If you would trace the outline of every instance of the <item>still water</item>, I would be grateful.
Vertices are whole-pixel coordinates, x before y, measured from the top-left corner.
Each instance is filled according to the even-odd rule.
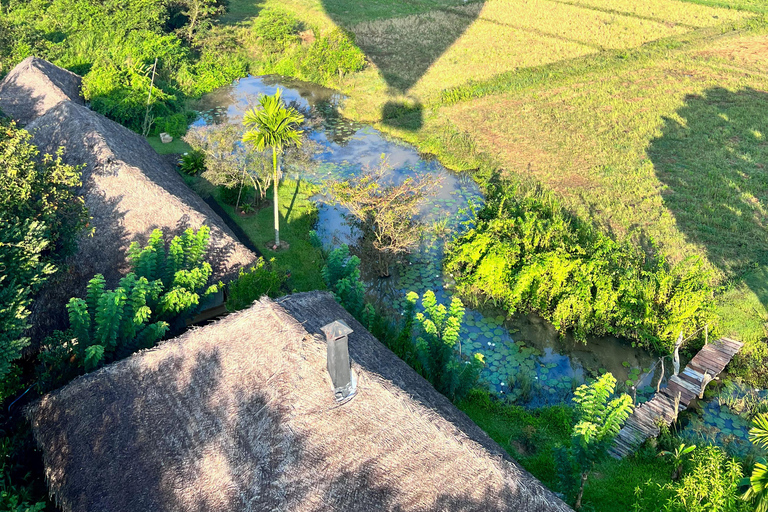
[[[421,205],[419,217],[428,224],[443,219],[452,233],[465,229],[471,217],[469,205],[482,205],[483,195],[470,175],[451,172],[434,159],[420,154],[411,146],[391,138],[370,126],[346,120],[336,113],[343,97],[334,91],[312,84],[275,76],[245,78],[204,96],[194,107],[201,115],[192,127],[223,123],[241,124],[245,111],[255,105],[260,94],[274,94],[279,86],[285,100],[304,110],[312,109],[317,121],[307,135],[317,146],[314,158],[316,165],[300,177],[321,184],[330,180],[343,180],[379,163],[385,157],[389,170],[385,178],[395,181],[411,176],[429,174],[441,180],[436,192]],[[592,338],[584,345],[567,336],[562,339],[550,324],[534,316],[507,319],[501,311],[468,309],[465,316],[462,343],[462,352],[482,352],[487,363],[481,377],[492,391],[532,406],[557,403],[569,398],[574,387],[584,382],[585,377],[609,371],[627,387],[636,386],[638,402],[648,398],[654,389],[659,367],[654,368],[655,356],[614,338]],[[392,307],[395,313],[403,310],[405,293],[433,290],[443,302],[450,299],[453,278],[442,271],[443,248],[447,237],[428,233],[417,251],[395,269],[389,279],[379,279],[363,271],[370,296]],[[340,243],[354,243],[354,235],[344,221],[344,212],[321,202],[317,233],[328,248]]]

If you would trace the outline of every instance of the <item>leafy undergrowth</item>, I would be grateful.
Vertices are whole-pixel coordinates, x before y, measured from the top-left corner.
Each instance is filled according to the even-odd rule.
[[[566,406],[548,407],[529,411],[519,406],[503,404],[492,399],[484,392],[475,390],[466,400],[457,403],[458,407],[497,442],[517,461],[550,489],[557,491],[559,485],[554,454],[555,447],[570,444],[573,409]],[[660,487],[670,482],[672,467],[668,461],[657,456],[655,450],[648,452],[641,452],[631,457],[620,460],[609,458],[596,465],[593,475],[586,487],[584,497],[585,505],[584,509],[602,512],[627,512],[632,510],[636,500],[635,491],[638,487],[643,490],[644,503],[653,503],[653,507],[636,509],[636,511],[656,512],[667,499],[669,493]]]

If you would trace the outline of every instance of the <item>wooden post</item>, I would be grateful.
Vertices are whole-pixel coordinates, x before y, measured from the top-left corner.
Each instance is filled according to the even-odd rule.
[[[681,396],[681,392],[678,392],[674,402],[674,409],[673,414],[674,412],[673,420],[673,424],[677,422],[679,412],[679,408]]]
[[[713,379],[706,370],[703,377],[703,378],[700,392],[698,397],[699,399],[703,399],[704,392],[706,387]]]
[[[708,324],[705,324],[705,347],[708,343]]]
[[[661,365],[661,373],[659,379],[657,383],[657,393],[661,392],[660,391],[660,386],[664,377],[664,371],[665,373],[664,364],[664,357],[660,357]]]

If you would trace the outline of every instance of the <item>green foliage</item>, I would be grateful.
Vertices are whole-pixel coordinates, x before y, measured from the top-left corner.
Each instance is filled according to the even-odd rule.
[[[11,2],[3,7],[4,17],[0,22],[0,75],[26,57],[33,54],[83,75],[83,93],[93,109],[137,131],[141,130],[148,103],[150,107],[150,116],[156,120],[156,129],[180,136],[186,127],[179,123],[185,116],[185,96],[197,96],[247,74],[247,67],[236,41],[214,41],[209,44],[190,40],[209,26],[204,21],[219,10],[212,0],[186,0],[182,2],[168,2],[164,0],[55,0],[42,2]],[[174,33],[169,17],[170,9],[176,9],[181,3],[185,8],[186,24]],[[151,96],[152,68],[156,58],[158,62]]]
[[[0,440],[0,510],[11,512],[40,512],[46,509],[46,502],[36,502],[32,499],[29,487],[12,480],[11,476],[14,454],[14,438],[3,436]]]
[[[468,354],[463,354],[459,335],[465,311],[461,300],[456,297],[453,298],[449,307],[438,303],[434,292],[426,291],[421,300],[423,311],[415,313],[416,351],[425,376],[436,389],[453,400],[460,399],[475,385],[484,364],[483,354],[477,353],[472,357]],[[419,297],[411,291],[407,296],[407,300],[413,310]]]
[[[756,463],[750,478],[750,487],[745,495],[745,499],[756,501],[756,512],[768,512],[768,462],[763,461]],[[768,413],[762,413],[755,417],[753,421],[753,426],[750,430],[749,435],[750,439],[754,445],[768,451]]]
[[[365,306],[365,289],[361,280],[360,266],[360,259],[356,256],[350,256],[348,245],[342,245],[329,253],[326,263],[322,269],[321,273],[328,289],[332,291],[337,301],[355,317],[359,318]]]
[[[103,276],[98,274],[88,282],[85,298],[72,298],[67,305],[70,327],[67,332],[58,332],[47,339],[40,357],[39,388],[46,390],[66,382],[81,370],[91,371],[108,362],[155,345],[172,327],[192,315],[202,300],[218,290],[217,286],[206,287],[212,272],[211,265],[203,260],[207,250],[210,230],[205,225],[198,230],[188,229],[181,235],[174,237],[166,249],[161,229],[153,231],[145,248],[135,242],[130,245],[127,255],[133,271],[121,279],[115,289],[108,290]]]
[[[179,166],[182,172],[189,175],[196,175],[205,170],[205,154],[201,151],[197,150],[193,150],[190,152],[184,153],[181,158]]]
[[[12,371],[11,362],[19,357],[30,341],[24,334],[28,326],[29,307],[36,292],[57,269],[55,261],[74,250],[76,233],[84,227],[87,216],[82,200],[75,195],[75,189],[80,183],[80,170],[63,164],[60,159],[47,156],[38,161],[38,151],[30,142],[30,135],[13,124],[0,119],[0,270],[0,373],[0,379],[7,379]],[[2,387],[0,400],[13,391],[12,387]]]
[[[169,328],[168,323],[161,321],[151,322],[152,312],[150,306],[157,302],[162,289],[162,284],[159,280],[151,282],[144,277],[138,277],[132,272],[120,281],[119,286],[113,290],[105,290],[103,275],[97,275],[88,284],[87,299],[72,298],[67,305],[69,315],[71,342],[75,364],[91,372],[103,363],[129,354],[143,348],[149,348],[162,338]],[[47,345],[62,346],[50,340]]]
[[[263,296],[276,297],[280,295],[285,281],[284,276],[273,268],[274,260],[267,263],[260,257],[257,262],[250,268],[245,270],[241,269],[237,279],[228,284],[228,297],[226,305],[228,311],[237,311],[248,307]]]
[[[625,394],[614,398],[616,380],[611,373],[605,373],[593,383],[583,385],[576,389],[574,398],[576,421],[572,433],[570,447],[559,450],[556,455],[559,473],[563,487],[569,494],[578,489],[575,507],[577,511],[581,508],[583,492],[589,475],[596,464],[605,458],[614,439],[633,410],[632,398]],[[580,474],[580,481],[575,477]]]
[[[148,245],[142,249],[137,242],[132,243],[128,250],[128,258],[137,276],[151,282],[159,281],[163,287],[156,306],[155,313],[158,317],[169,321],[191,315],[204,297],[216,292],[217,286],[205,288],[213,271],[210,264],[202,260],[207,251],[210,233],[210,228],[203,226],[198,230],[188,229],[180,236],[173,237],[166,251],[162,231],[158,229],[151,234]]]
[[[277,9],[264,9],[254,21],[252,30],[253,34],[267,51],[274,52],[282,51],[292,44],[298,42],[298,34],[301,29],[301,24],[297,18],[289,12]]]
[[[313,81],[324,83],[337,76],[341,77],[347,74],[362,70],[366,63],[365,54],[354,44],[354,35],[339,28],[335,28],[314,41],[308,51],[301,64],[303,75]]]
[[[664,504],[657,504],[658,508],[666,512],[703,512],[707,511],[730,512],[747,512],[755,509],[741,498],[738,488],[739,483],[743,476],[741,466],[738,462],[727,457],[721,449],[709,446],[700,448],[694,452],[691,458],[691,469],[686,473],[678,484],[668,486],[672,493],[671,498]]]
[[[708,284],[709,276],[698,261],[689,260],[672,267],[658,254],[649,256],[630,243],[619,243],[593,227],[570,216],[551,196],[537,191],[524,193],[520,188],[501,183],[489,185],[487,205],[477,214],[476,226],[454,242],[447,258],[447,269],[457,275],[458,291],[474,303],[489,301],[511,313],[533,311],[549,319],[559,331],[573,329],[577,337],[583,339],[589,334],[610,334],[632,339],[642,346],[670,351],[680,331],[691,333],[711,318],[712,290]]]

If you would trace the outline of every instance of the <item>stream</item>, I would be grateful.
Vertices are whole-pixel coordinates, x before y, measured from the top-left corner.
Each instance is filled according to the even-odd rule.
[[[430,174],[441,179],[437,191],[421,205],[419,218],[428,224],[441,219],[454,234],[465,228],[471,218],[468,204],[482,205],[482,193],[470,175],[451,172],[433,158],[419,154],[415,148],[389,137],[370,126],[345,119],[336,113],[343,98],[338,92],[313,84],[276,76],[248,77],[206,95],[192,106],[200,115],[191,127],[223,123],[241,124],[244,112],[256,104],[260,94],[274,94],[279,86],[285,101],[303,109],[314,108],[321,121],[306,135],[319,146],[315,156],[316,167],[300,177],[318,184],[331,180],[343,180],[379,163],[384,156],[388,163],[387,179],[395,181],[422,174]],[[653,395],[660,370],[653,355],[613,337],[590,337],[585,345],[568,335],[561,337],[550,323],[532,314],[508,319],[503,312],[490,309],[481,311],[467,308],[462,329],[462,351],[483,353],[487,362],[480,379],[495,393],[530,407],[556,404],[570,399],[573,390],[588,378],[610,371],[640,403]],[[443,303],[450,301],[453,279],[441,270],[446,237],[427,232],[420,247],[393,271],[391,278],[379,279],[362,270],[369,297],[388,305],[396,312],[404,310],[406,292],[433,290]],[[317,233],[327,249],[342,243],[354,244],[354,235],[344,221],[344,212],[320,201]],[[746,441],[746,424],[722,412],[715,399],[704,404],[692,422],[698,430],[713,427]],[[667,375],[672,365],[666,363]]]

